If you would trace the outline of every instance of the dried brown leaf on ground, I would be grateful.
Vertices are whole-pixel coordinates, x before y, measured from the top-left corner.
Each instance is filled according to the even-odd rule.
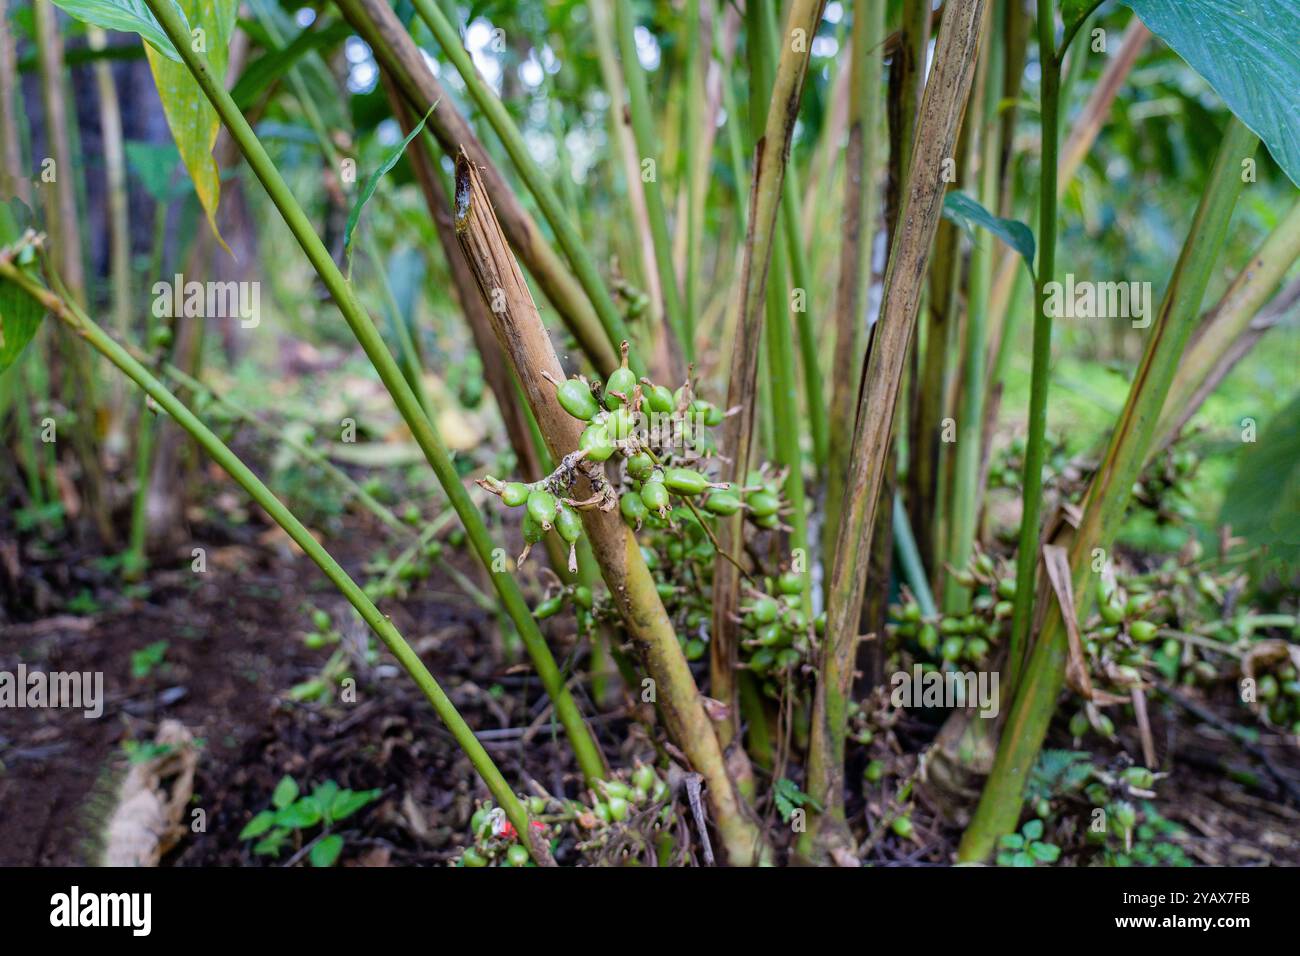
[[[198,750],[191,732],[179,721],[168,719],[161,724],[153,742],[158,752],[143,761],[132,765],[119,789],[116,804],[106,827],[103,863],[107,866],[149,867],[158,865],[162,856],[174,846],[186,832],[181,817],[192,795],[198,760]]]

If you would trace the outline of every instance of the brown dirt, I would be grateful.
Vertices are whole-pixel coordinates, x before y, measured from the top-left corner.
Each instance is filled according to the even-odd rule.
[[[361,646],[365,629],[314,566],[302,556],[288,557],[272,543],[260,547],[251,528],[243,542],[209,552],[209,572],[161,571],[149,576],[148,598],[122,598],[120,585],[103,576],[90,588],[107,609],[88,616],[59,615],[0,627],[0,669],[13,671],[18,663],[51,671],[103,671],[106,703],[102,717],[91,721],[75,710],[7,710],[0,734],[0,865],[93,864],[115,784],[127,765],[124,742],[149,740],[162,718],[178,718],[204,743],[193,804],[206,812],[206,832],[190,834],[164,861],[164,865],[256,865],[273,861],[253,855],[237,835],[252,814],[266,807],[275,783],[287,772],[305,786],[329,780],[353,789],[384,788],[384,798],[347,822],[344,862],[438,863],[449,856],[449,837],[463,832],[475,799],[486,798],[486,790],[418,690],[383,652],[371,666],[358,654],[352,661],[358,687],[357,702],[302,705],[287,700],[288,688],[315,676],[335,648],[307,650],[300,637],[311,628],[305,603],[330,611],[346,646]],[[474,728],[485,732],[485,744],[510,780],[537,779],[554,792],[576,793],[578,781],[564,747],[558,745],[540,687],[527,668],[514,672],[503,660],[495,623],[436,573],[400,602],[383,602]],[[161,639],[168,642],[164,664],[146,678],[131,676],[131,653]],[[466,556],[452,558],[473,578]],[[373,537],[373,529],[357,530],[356,538]]]
[[[149,740],[163,717],[179,719],[203,742],[193,805],[206,811],[206,832],[189,833],[164,860],[164,865],[275,865],[298,859],[292,846],[277,860],[255,856],[238,832],[267,803],[278,780],[289,773],[304,787],[330,780],[345,788],[382,788],[383,797],[345,823],[343,865],[429,865],[447,862],[464,841],[469,814],[487,791],[413,684],[381,653],[373,665],[354,655],[358,702],[303,705],[288,701],[287,689],[316,675],[334,648],[309,650],[300,639],[310,627],[306,603],[330,611],[346,646],[358,644],[365,631],[308,560],[285,553],[276,538],[254,524],[226,533],[228,543],[211,548],[207,574],[188,571],[188,552],[148,578],[147,592],[125,597],[120,583],[84,558],[29,549],[21,553],[25,575],[51,579],[58,567],[60,592],[87,588],[106,609],[88,616],[56,615],[0,627],[0,669],[13,670],[19,661],[49,670],[103,671],[107,704],[98,721],[67,710],[8,710],[0,727],[0,865],[93,864],[114,785],[127,765],[123,742]],[[511,667],[505,660],[494,621],[436,573],[402,600],[383,603],[512,781],[537,780],[552,792],[580,796],[578,776],[529,667]],[[1300,864],[1300,812],[1285,801],[1264,770],[1214,730],[1191,724],[1177,712],[1156,706],[1152,721],[1161,763],[1175,778],[1161,789],[1160,811],[1187,829],[1186,850],[1200,864]],[[867,856],[876,865],[948,863],[959,834],[921,801],[912,814],[919,842],[902,840],[885,830]],[[627,752],[649,752],[641,730],[613,713],[595,720],[602,744],[616,766],[630,762]],[[131,675],[131,653],[160,639],[168,642],[165,663],[146,678]],[[931,740],[936,725],[911,713],[896,728],[907,755]],[[871,791],[849,795],[849,810],[860,839],[879,823]],[[345,564],[359,576],[363,542],[380,540],[375,528],[357,526],[341,537]],[[1261,740],[1288,775],[1300,776],[1295,747],[1279,739]],[[568,652],[564,619],[551,620],[561,663]],[[850,780],[860,780],[866,754],[856,747],[850,751]],[[451,558],[472,578],[477,574],[464,553]],[[766,805],[777,839],[789,836]],[[559,847],[559,862],[574,862],[572,846]],[[1071,743],[1057,732],[1048,745],[1068,748]],[[906,773],[913,757],[901,756],[898,765]],[[1141,752],[1135,737],[1124,749]]]

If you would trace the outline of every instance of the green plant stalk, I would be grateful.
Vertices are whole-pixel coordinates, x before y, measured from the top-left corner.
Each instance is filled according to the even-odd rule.
[[[769,378],[767,395],[774,439],[771,454],[786,471],[784,492],[791,509],[789,546],[792,554],[808,555],[807,514],[800,442],[801,431],[793,353],[793,337],[789,313],[792,300],[788,297],[785,263],[781,247],[773,242],[765,303],[766,319],[764,330]],[[751,50],[763,50],[764,56],[751,56],[751,110],[756,115],[764,106],[767,92],[773,87],[773,66],[778,56],[774,5],[767,5],[759,28],[763,31],[762,46],[753,42]],[[782,192],[782,209],[777,213],[787,225],[798,228],[790,185],[792,169],[787,169]],[[802,246],[796,235],[790,251],[802,254]],[[804,575],[804,601],[809,600],[809,576]],[[818,406],[822,403],[815,375],[813,384],[818,390]]]
[[[749,216],[743,255],[735,339],[730,365],[726,408],[739,410],[725,421],[720,448],[732,461],[727,479],[736,484],[744,483],[750,466],[763,322],[763,311],[776,222],[793,128],[810,57],[809,48],[796,49],[796,44],[782,44],[763,133],[756,147],[755,175],[750,187]],[[743,514],[719,521],[719,544],[732,558],[716,557],[714,573],[714,606],[710,660],[713,695],[728,704],[730,717],[718,723],[725,747],[736,734],[738,709],[734,676],[737,662],[737,610],[739,603],[739,576],[732,562],[740,559]],[[785,29],[799,29],[810,39],[822,14],[825,0],[791,0]],[[761,23],[751,29],[754,46],[751,55],[762,55]],[[761,20],[761,10],[746,15]]]
[[[805,407],[811,433],[813,457],[819,470],[825,470],[829,455],[828,417],[819,361],[811,302],[814,285],[797,213],[797,200],[798,188],[794,181],[795,170],[790,169],[782,191],[782,207],[780,219],[791,265],[793,288],[803,290],[803,308],[794,311],[805,396]]]
[[[882,5],[866,0],[855,0],[849,85],[848,143],[845,153],[844,217],[836,295],[836,329],[829,417],[829,441],[823,510],[822,555],[833,555],[845,483],[849,468],[848,457],[853,435],[864,350],[862,346],[863,304],[872,276],[871,251],[879,216],[878,183],[883,169],[882,152],[876,141],[884,110],[884,97],[881,84],[884,62],[885,12]]]
[[[814,459],[818,469],[824,469],[828,460],[828,423],[811,308],[811,300],[814,288],[799,215],[799,188],[794,164],[788,164],[781,192],[781,222],[794,287],[803,291],[804,307],[795,312],[795,317],[804,383],[806,410],[812,439]],[[777,4],[765,4],[763,23],[764,40],[768,51],[767,63],[775,63],[779,56],[779,42],[777,36]]]
[[[39,511],[43,510],[46,503],[45,491],[41,479],[41,467],[39,451],[34,428],[29,415],[20,411],[15,414],[20,445],[24,453],[26,477],[29,495],[32,500],[32,507]],[[9,380],[27,401],[18,403],[21,408],[35,409],[36,394],[31,382],[31,373],[25,362],[20,374],[10,375]],[[0,13],[4,13],[1,6]]]
[[[699,146],[699,132],[704,94],[700,50],[701,15],[700,0],[687,0],[686,35],[686,105],[683,122],[683,162],[686,185],[686,245],[682,331],[682,345],[688,364],[695,361],[696,314],[699,308],[698,293],[700,226],[701,173],[707,170],[708,157],[697,157]]]
[[[420,658],[392,624],[309,531],[223,442],[133,357],[98,326],[72,301],[59,298],[14,267],[8,259],[0,256],[0,277],[17,283],[74,332],[129,377],[198,442],[207,454],[234,479],[320,568],[415,681],[521,836],[528,835],[527,847],[538,864],[553,863],[544,840],[534,838],[528,814],[480,742]]]
[[[956,231],[951,223],[940,221],[914,340],[910,343],[904,409],[909,418],[895,431],[905,437],[908,456],[905,502],[923,561],[938,579],[943,572],[936,543],[942,536],[943,516],[936,514],[940,499],[936,493],[941,470],[939,432],[943,415],[944,377],[948,368],[948,331],[957,324],[946,319],[956,313]],[[902,0],[897,42],[888,73],[886,113],[890,147],[885,206],[886,235],[889,246],[898,227],[902,197],[907,193],[919,106],[927,81],[927,56],[932,33],[930,0]],[[959,135],[952,158],[961,177],[968,166],[967,136]],[[888,469],[886,487],[897,484],[896,453]],[[930,349],[930,343],[940,343],[940,349]]]
[[[893,499],[892,525],[895,550],[902,568],[904,578],[911,590],[924,616],[930,618],[937,616],[938,612],[916,541],[910,526],[910,522],[900,496],[896,494]]]
[[[1158,424],[1152,452],[1168,446],[1203,401],[1205,390],[1215,383],[1213,376],[1221,361],[1250,329],[1254,317],[1269,299],[1287,272],[1300,256],[1300,200],[1297,200],[1251,257],[1215,307],[1207,313],[1196,330],[1176,374]]]
[[[637,266],[629,274],[643,289],[649,300],[648,312],[638,324],[644,329],[644,346],[652,376],[659,380],[673,382],[684,381],[686,372],[683,349],[666,317],[666,312],[646,193],[631,116],[620,57],[613,9],[609,0],[588,0],[587,4],[602,78],[610,106],[607,112],[611,150],[611,181],[616,182],[620,171],[624,180],[629,211],[629,241],[635,251],[626,258]]]
[[[74,189],[75,176],[68,131],[69,127],[63,84],[65,75],[62,38],[55,8],[49,0],[33,0],[33,41],[36,47],[39,69],[40,89],[49,156],[55,162],[56,182],[47,194],[47,231],[57,250],[62,275],[71,292],[79,302],[85,302],[85,276],[79,235],[76,227],[77,213]]]
[[[785,263],[780,248],[773,251],[766,302],[766,322],[767,358],[771,387],[769,394],[775,439],[774,458],[786,471],[784,494],[790,507],[789,523],[792,529],[789,536],[790,554],[801,552],[808,558],[807,514],[800,442],[800,423],[791,324],[787,307]],[[804,575],[804,601],[809,599],[810,576]]]
[[[848,701],[856,658],[861,610],[882,488],[886,485],[904,369],[922,298],[923,281],[941,214],[944,190],[935,173],[955,146],[962,113],[970,92],[982,17],[983,0],[947,0],[935,48],[934,69],[917,114],[917,135],[891,247],[880,314],[869,351],[850,457],[852,472],[846,485],[854,491],[845,498],[831,573],[826,627],[811,725],[808,780],[811,795],[825,809],[817,818],[818,835],[824,848],[851,841],[844,819],[844,759]]]
[[[36,46],[41,100],[48,155],[54,163],[55,181],[44,192],[47,230],[56,247],[72,296],[79,302],[86,302],[85,265],[77,202],[78,168],[72,143],[77,126],[69,118],[63,40],[56,11],[49,0],[33,0],[33,41]],[[100,406],[94,369],[83,352],[67,339],[61,326],[56,336],[64,359],[62,387],[66,389],[78,423],[71,430],[71,444],[83,473],[80,482],[86,511],[93,519],[102,539],[111,546],[118,539],[104,500],[106,480],[101,460],[93,442],[91,430],[99,419]]]
[[[1073,592],[1078,620],[1087,618],[1098,574],[1093,571],[1095,548],[1108,555],[1156,430],[1157,421],[1197,317],[1208,280],[1222,250],[1233,208],[1243,187],[1239,164],[1254,154],[1259,138],[1233,116],[1221,139],[1220,150],[1153,326],[1123,412],[1088,490],[1079,527],[1067,536]],[[1059,602],[1043,593],[1039,599],[1047,602],[1043,625],[1023,674],[1023,683],[1015,693],[987,784],[957,852],[959,861],[981,861],[990,855],[1001,836],[1016,830],[1025,782],[1041,747],[1065,677],[1068,643]]]
[[[36,358],[27,360],[23,365],[23,373],[34,411],[39,407],[38,403],[48,407],[54,385],[48,361],[38,353]],[[37,456],[38,473],[42,476],[44,483],[44,501],[49,504],[61,503],[62,499],[56,473],[57,463],[57,443],[40,441],[34,445],[34,451]],[[59,336],[46,336],[46,346],[53,354]],[[40,339],[38,335],[33,339],[34,347],[39,349]]]
[[[574,221],[579,220],[581,207],[572,173],[572,157],[568,149],[563,124],[562,108],[557,92],[549,74],[544,74],[543,88],[548,104],[548,126],[556,147],[556,159],[560,170],[559,181],[566,214]]]
[[[570,741],[583,775],[593,782],[606,774],[603,756],[569,692],[514,577],[507,571],[494,571],[494,546],[481,516],[469,496],[433,423],[429,420],[378,331],[250,126],[222,84],[215,80],[201,56],[193,51],[174,6],[161,0],[145,0],[220,117],[337,304],[348,325],[377,372],[459,516],[477,556],[488,571],[502,604],[521,636]]]
[[[949,565],[955,569],[964,569],[971,555],[977,531],[979,479],[982,442],[987,313],[996,238],[987,230],[977,229],[970,267],[961,410],[957,423],[957,442],[954,479],[951,484],[951,503]],[[985,209],[997,209],[1001,151],[1000,82],[1003,66],[1003,8],[996,5],[985,15],[991,18],[983,67],[983,100],[980,111],[978,200]],[[946,613],[965,613],[971,593],[950,574],[944,576],[944,609]]]
[[[1119,90],[1151,35],[1139,18],[1133,17],[1124,33],[1120,50],[1105,68],[1079,118],[1074,122],[1070,136],[1058,151],[1057,198],[1061,199],[1099,132]],[[1019,308],[1020,286],[1026,275],[1019,265],[1019,256],[1009,249],[1003,249],[990,294],[987,336],[990,346],[992,368],[986,378],[990,396],[985,405],[985,459],[1000,405],[1001,388],[1009,343],[1015,343],[1023,313]],[[1014,178],[1008,165],[1007,186],[1002,215],[1015,216]],[[1004,91],[1004,99],[1016,99],[1020,94],[1019,72]],[[1004,114],[1004,132],[1009,134],[1011,128],[1005,119],[1013,114],[1009,109]]]
[[[500,100],[478,74],[453,25],[431,0],[413,0],[416,11],[430,29],[446,56],[456,68],[475,102],[493,127],[521,177],[553,230],[559,244],[592,304],[611,343],[615,346],[630,338],[625,324],[601,278],[587,246],[563,210],[562,206],[543,173],[534,162],[520,133]],[[644,374],[644,368],[636,367],[637,375]],[[670,290],[664,289],[665,300]]]
[[[721,62],[721,50],[719,56],[721,71],[721,84],[723,99],[723,108],[726,115],[725,127],[735,198],[737,217],[742,229],[746,228],[748,221],[748,177],[745,165],[741,119],[730,69],[727,64]]]
[[[659,169],[660,151],[653,125],[653,116],[649,101],[644,72],[637,57],[634,37],[635,17],[629,0],[613,0],[618,47],[627,93],[632,130],[641,161],[650,160],[656,165],[654,175],[648,183],[642,175],[649,221],[665,312],[670,326],[689,357],[693,353],[685,323],[679,285],[673,269],[672,252]]]
[[[154,449],[157,426],[154,414],[147,403],[141,403],[137,431],[135,469],[136,492],[133,498],[130,522],[128,544],[123,560],[123,568],[127,578],[132,579],[139,576],[147,566],[148,520],[148,502],[150,482],[154,460]]]
[[[30,185],[20,171],[25,168],[22,159],[22,144],[15,118],[16,101],[15,90],[17,83],[16,60],[16,50],[13,32],[8,19],[7,0],[0,0],[0,195],[17,197],[27,205],[31,204]]]
[[[1041,66],[1041,175],[1039,191],[1039,223],[1035,297],[1036,309],[1033,331],[1030,401],[1022,486],[1023,505],[1017,552],[1017,588],[1014,599],[1011,633],[1008,646],[1006,692],[1013,695],[1026,652],[1033,611],[1042,503],[1042,474],[1045,452],[1046,410],[1050,376],[1052,317],[1048,309],[1047,285],[1054,280],[1056,248],[1060,62],[1054,49],[1055,22],[1052,0],[1039,0],[1037,24]]]
[[[147,565],[147,505],[154,465],[155,440],[157,424],[143,393],[137,409],[135,454],[136,464],[136,481],[128,543],[123,564],[129,574],[143,572]],[[161,275],[166,232],[167,206],[156,202],[149,275]],[[157,322],[151,311],[147,320],[146,342],[152,341]]]
[[[768,722],[768,713],[765,698],[760,694],[757,680],[751,672],[739,675],[738,681],[740,705],[746,726],[746,751],[752,758],[753,762],[768,772],[774,767],[775,750]]]

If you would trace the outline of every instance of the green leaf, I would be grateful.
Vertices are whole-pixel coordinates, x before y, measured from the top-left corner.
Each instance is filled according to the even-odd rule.
[[[255,815],[245,826],[241,831],[238,838],[242,840],[252,839],[261,835],[271,828],[276,819],[276,813],[266,810]]]
[[[1003,835],[999,841],[999,845],[1003,848],[1009,850],[1019,850],[1023,848],[1025,843],[1024,837],[1019,834],[1014,833]]]
[[[279,782],[273,792],[271,800],[273,806],[277,809],[282,809],[293,803],[298,797],[300,792],[298,784],[291,776],[285,775]]]
[[[1013,855],[1011,864],[1012,866],[1021,868],[1034,866],[1034,858],[1025,852],[1019,852]]]
[[[382,164],[366,181],[351,210],[345,226],[344,243],[345,252],[350,254],[352,237],[363,207],[373,195],[381,178],[397,164],[410,142],[422,131],[426,121],[438,104],[436,101],[426,114],[412,129],[402,142],[395,147]]]
[[[282,829],[274,829],[266,837],[254,845],[253,851],[255,855],[269,855],[278,857],[283,846],[290,836],[289,831]]]
[[[301,829],[318,824],[322,818],[322,812],[317,802],[311,797],[304,797],[276,812],[276,823],[281,826],[293,829]]]
[[[1285,408],[1277,412],[1256,440],[1245,442],[1238,460],[1236,473],[1227,489],[1218,521],[1219,526],[1230,525],[1234,534],[1244,537],[1254,547],[1268,547],[1268,559],[1278,564],[1284,573],[1300,565],[1300,393]],[[1243,430],[1254,425],[1244,420],[1238,423]]]
[[[330,49],[352,34],[352,30],[346,23],[336,22],[323,29],[314,23],[283,47],[268,42],[268,52],[251,63],[241,74],[230,94],[241,111],[247,111],[266,90],[286,73],[304,56],[313,51]]]
[[[4,373],[19,357],[38,329],[44,314],[42,306],[14,282],[0,281],[0,374]],[[31,212],[18,198],[12,198],[0,204],[0,249],[13,245],[31,224]],[[21,266],[26,274],[36,279],[35,273],[25,266]]]
[[[1027,840],[1037,840],[1041,838],[1044,828],[1042,819],[1034,819],[1027,822],[1022,829],[1022,833]]]
[[[333,806],[340,789],[336,782],[329,780],[313,788],[312,797],[320,808],[323,816],[328,821],[333,819],[331,815]]]
[[[1295,104],[1297,79],[1300,75],[1300,21],[1294,0],[1125,0],[1147,27],[1173,49],[1217,91],[1230,109],[1260,138],[1295,185],[1300,186],[1300,113]]]
[[[1024,223],[1017,220],[996,217],[970,196],[958,190],[951,190],[945,195],[943,210],[944,217],[958,224],[969,233],[973,224],[989,231],[1020,254],[1033,274],[1035,250],[1035,239],[1031,229]]]
[[[1030,845],[1028,849],[1029,854],[1037,861],[1047,863],[1055,862],[1060,857],[1061,851],[1060,847],[1049,843],[1039,842],[1035,842]]]
[[[171,60],[180,63],[180,58],[174,46],[147,5],[141,0],[51,0],[75,19],[111,30],[134,33],[140,36],[153,48]]]
[[[13,282],[0,281],[0,374],[4,373],[16,361],[35,334],[44,315],[44,310],[38,302]]]
[[[1065,35],[1069,36],[1078,26],[1085,19],[1099,6],[1101,0],[1061,0],[1059,7],[1065,30]]]
[[[378,798],[382,793],[381,788],[357,792],[343,790],[338,793],[328,811],[328,818],[335,822],[344,820]]]
[[[220,126],[219,117],[185,65],[167,58],[150,47],[146,52],[168,125],[214,234],[223,247],[229,251],[217,228],[216,217],[220,194],[220,174],[212,154]],[[209,69],[219,82],[224,79],[239,0],[180,0],[179,6],[189,25],[194,45],[206,60]]]
[[[333,866],[337,860],[343,848],[344,842],[341,836],[333,834],[323,838],[312,847],[309,853],[309,859],[313,867],[326,868]]]

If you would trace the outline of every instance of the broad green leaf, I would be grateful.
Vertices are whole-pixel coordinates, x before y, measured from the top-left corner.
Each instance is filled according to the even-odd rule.
[[[0,280],[0,374],[4,373],[19,357],[38,329],[45,310],[29,294],[12,282]],[[0,204],[0,248],[10,245],[18,239],[30,221],[30,212],[20,200],[14,198]]]
[[[337,860],[344,845],[343,838],[335,833],[321,839],[313,846],[309,854],[309,859],[313,867],[326,868],[333,866]]]
[[[1031,841],[1040,839],[1043,833],[1044,825],[1042,819],[1034,819],[1027,822],[1022,829],[1022,833],[1026,839]]]
[[[1125,0],[1149,29],[1169,45],[1218,92],[1230,109],[1260,138],[1295,185],[1300,186],[1300,111],[1296,107],[1297,83],[1300,76],[1300,21],[1295,0]]]
[[[1023,849],[1025,842],[1024,837],[1017,833],[1003,835],[999,841],[999,846],[1008,850],[1018,850]]]
[[[183,63],[174,62],[150,47],[146,52],[173,139],[191,178],[210,225],[219,242],[229,251],[219,232],[215,218],[220,196],[220,177],[212,152],[220,127],[219,117]],[[230,42],[236,18],[238,0],[180,0],[179,5],[190,27],[193,49],[205,57],[212,73],[220,82],[225,76]]]
[[[4,373],[19,357],[38,329],[44,314],[43,308],[23,290],[11,282],[0,280],[0,374]]]
[[[271,828],[275,821],[276,815],[270,810],[257,813],[239,833],[239,840],[251,839],[261,835]]]
[[[1243,537],[1253,546],[1267,546],[1269,560],[1279,562],[1284,571],[1300,567],[1300,394],[1284,408],[1279,411],[1254,441],[1246,442],[1238,459],[1236,474],[1226,491],[1218,525],[1230,525],[1234,534]],[[1253,427],[1251,422],[1238,423],[1242,428]]]
[[[300,829],[313,826],[321,821],[322,815],[319,805],[312,797],[304,797],[276,812],[276,823],[280,826],[293,829]]]
[[[422,131],[426,121],[438,104],[436,101],[424,116],[412,129],[402,142],[396,146],[377,170],[368,178],[358,196],[357,200],[351,210],[345,227],[344,242],[345,251],[350,251],[353,234],[363,207],[373,195],[381,178],[397,164],[410,142]]]
[[[1060,847],[1053,844],[1039,842],[1035,842],[1029,846],[1028,853],[1036,860],[1040,862],[1049,863],[1055,862],[1060,856],[1061,852]]]
[[[153,49],[160,52],[169,59],[178,63],[180,59],[174,46],[163,30],[152,12],[143,0],[51,0],[55,4],[75,19],[111,30],[138,34]]]
[[[993,215],[975,200],[961,191],[951,189],[945,196],[943,210],[944,217],[956,223],[969,233],[973,224],[987,230],[1010,246],[1022,256],[1032,273],[1035,253],[1035,238],[1030,228],[1024,223],[1017,220],[1001,218]]]
[[[272,805],[277,809],[282,809],[293,803],[299,796],[299,786],[291,776],[285,775],[278,783],[272,795]]]

